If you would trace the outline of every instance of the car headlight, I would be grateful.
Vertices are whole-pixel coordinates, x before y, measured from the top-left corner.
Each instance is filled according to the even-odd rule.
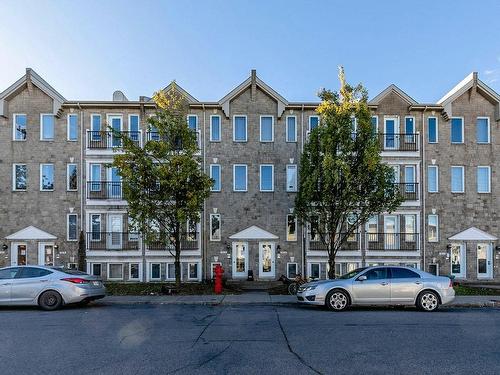
[[[310,291],[316,289],[317,286],[315,285],[311,286],[308,286],[302,287],[302,291]]]

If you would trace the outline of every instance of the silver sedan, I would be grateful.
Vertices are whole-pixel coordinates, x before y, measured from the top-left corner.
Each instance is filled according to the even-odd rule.
[[[315,305],[324,305],[334,311],[343,311],[351,305],[415,305],[423,311],[434,311],[442,304],[450,303],[455,298],[455,292],[450,278],[437,276],[413,268],[396,266],[378,266],[357,269],[342,276],[338,279],[316,281],[304,284],[299,287],[297,295],[299,303]]]
[[[55,310],[65,304],[69,304],[76,303],[85,304],[93,300],[99,299],[105,297],[105,288],[100,280],[83,272],[59,268],[40,266],[16,266],[0,269],[0,305],[36,305],[45,310]]]

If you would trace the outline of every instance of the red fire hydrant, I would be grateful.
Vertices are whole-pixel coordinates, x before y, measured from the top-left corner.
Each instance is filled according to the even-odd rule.
[[[221,294],[222,292],[222,276],[224,272],[224,271],[223,267],[219,264],[218,263],[215,267],[214,274],[215,272],[215,285],[214,290],[216,294]]]

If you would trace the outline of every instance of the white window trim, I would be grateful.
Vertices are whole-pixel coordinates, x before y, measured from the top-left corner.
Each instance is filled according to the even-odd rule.
[[[28,175],[27,164],[23,163],[14,163],[12,166],[12,191],[27,191],[28,179]],[[26,168],[26,189],[17,189],[16,186],[16,166],[22,166],[23,164]]]
[[[316,115],[311,115],[310,117],[309,115],[308,126],[308,133],[312,132],[311,131],[311,119],[313,118],[317,118],[318,120],[318,125],[317,125],[319,128],[320,124],[320,116]]]
[[[270,115],[260,115],[260,127],[259,125],[260,135],[259,133],[260,142],[265,143],[270,143],[274,142],[274,116]],[[271,140],[263,140],[262,137],[262,119],[269,117],[272,119],[271,126]]]
[[[450,140],[451,144],[463,144],[465,143],[464,132],[465,125],[464,121],[464,117],[461,117],[455,116],[450,119]],[[461,129],[461,137],[462,141],[460,142],[454,142],[453,143],[451,134],[452,132],[452,120],[454,119],[461,119],[462,124]]]
[[[222,229],[221,220],[221,214],[219,213],[213,213],[209,215],[209,235],[210,241],[216,242],[220,242],[221,240],[221,233]],[[220,235],[218,239],[212,237],[212,217],[214,216],[218,216],[219,218],[219,229]]]
[[[431,216],[436,218],[436,239],[434,240],[429,240],[429,238],[425,239],[429,242],[430,242],[434,243],[439,242],[439,216],[436,214],[429,214],[427,218],[427,233],[429,233],[429,228],[430,224],[429,223],[429,219]]]
[[[260,164],[259,169],[259,186],[260,192],[274,192],[274,165],[272,164]],[[271,167],[272,177],[272,186],[270,190],[263,190],[262,187],[262,168],[264,167],[268,167],[270,166]]]
[[[169,262],[165,264],[167,265],[166,266],[165,278],[168,282],[169,281],[175,280],[175,263],[173,262]],[[170,264],[174,265],[174,273],[173,277],[169,277],[168,271],[169,265]],[[180,279],[183,280],[183,266],[182,268],[183,263],[181,261],[180,266]]]
[[[142,281],[142,263],[140,262],[131,262],[129,263],[128,272],[128,280],[137,281]],[[133,264],[137,264],[138,266],[138,278],[132,278],[131,273],[131,265]]]
[[[428,177],[427,185],[427,189],[428,193],[438,193],[439,191],[439,167],[436,165],[428,165],[427,177]],[[435,169],[436,173],[436,189],[434,190],[430,190],[429,187],[429,174],[430,176],[429,170],[431,169]]]
[[[161,262],[148,262],[148,281],[161,281]],[[152,269],[154,264],[156,264],[160,266],[160,277],[158,278],[153,278],[152,276],[153,274]],[[175,280],[175,277],[174,278]]]
[[[66,174],[66,180],[67,184],[66,185],[67,191],[78,191],[78,164],[76,163],[67,163]],[[71,189],[69,185],[70,180],[69,177],[69,172],[70,166],[74,166],[76,167],[77,175],[77,185],[76,189]]]
[[[123,114],[107,113],[106,116],[107,126],[111,127],[112,125],[112,120],[118,118],[120,119],[120,131],[121,133],[124,129],[124,127]],[[102,121],[101,123],[101,131],[108,131],[107,127],[106,126],[104,130],[102,127]]]
[[[296,274],[300,273],[298,271],[298,263],[296,262],[289,262],[286,264],[286,268],[287,278],[291,279],[290,278],[289,269],[289,265],[294,264],[296,269]]]
[[[476,143],[479,144],[490,144],[491,142],[491,133],[490,118],[486,116],[479,116],[475,119],[478,120],[482,120],[486,119],[487,121],[487,133],[488,137],[487,142],[479,142],[477,139],[477,120],[476,123]]]
[[[245,164],[234,164],[233,167],[233,191],[236,192],[247,192],[248,190],[248,166]],[[236,182],[235,175],[236,167],[245,167],[245,189],[243,190],[237,190],[236,187]]]
[[[285,141],[288,143],[297,143],[297,116],[293,115],[288,115],[290,116],[286,116],[285,122],[286,120],[286,125],[285,130],[286,128]],[[289,140],[288,120],[288,119],[290,118],[294,118],[295,124],[294,128],[295,128],[294,136],[292,141]]]
[[[92,127],[93,127],[93,121],[94,117],[99,117],[99,121],[100,127],[99,131],[102,131],[102,115],[98,113],[92,113],[94,114],[90,114],[90,131],[94,131]],[[95,131],[97,131],[96,129]]]
[[[201,263],[199,262],[188,262],[187,265],[187,279],[190,281],[197,281],[201,280]],[[190,266],[193,265],[197,265],[197,276],[196,278],[192,278],[190,275]]]
[[[12,124],[12,139],[13,141],[24,142],[27,140],[28,119],[28,117],[26,113],[13,113]],[[19,116],[25,116],[26,118],[26,135],[25,139],[16,139],[16,117]]]
[[[94,262],[90,263],[88,263],[88,271],[87,273],[93,276],[101,277],[102,279],[102,263]],[[98,264],[100,267],[100,275],[95,275],[93,271],[93,266]]]
[[[142,131],[141,130],[140,114],[136,113],[129,113],[127,119],[128,121],[127,126],[128,132],[133,131],[131,128],[131,118],[133,117],[137,117],[138,119],[138,132]]]
[[[210,142],[221,142],[222,134],[222,120],[220,115],[210,115]],[[219,139],[214,139],[212,136],[212,119],[215,117],[219,118]]]
[[[107,280],[113,281],[114,280],[123,280],[124,278],[124,271],[123,273],[124,264],[122,263],[117,263],[113,262],[111,263],[107,263]],[[121,271],[122,276],[119,278],[111,278],[110,275],[110,266],[112,265],[120,265],[122,268],[122,273]]]
[[[287,214],[285,218],[286,222],[285,223],[285,235],[286,233],[285,240],[287,242],[297,242],[298,238],[298,223],[297,216],[293,214]],[[289,240],[288,237],[288,217],[291,216],[294,218],[295,224],[295,239],[293,240]]]
[[[247,115],[233,115],[233,142],[247,142],[248,138],[248,122]],[[244,117],[245,119],[245,139],[243,140],[236,140],[236,132],[235,121],[236,117]]]
[[[289,192],[297,192],[298,190],[298,168],[297,164],[287,164],[286,167],[286,177],[285,175],[286,181],[285,180],[286,187],[286,191]],[[289,167],[294,167],[295,171],[295,187],[294,189],[290,189],[288,185],[288,171]]]
[[[196,129],[194,130],[198,131],[199,130],[198,119],[198,115],[194,114],[187,114],[186,119],[186,123],[188,126],[189,128],[189,118],[191,117],[195,117],[196,119]]]
[[[477,193],[482,194],[487,194],[491,193],[491,167],[489,166],[477,166],[476,173],[476,187]],[[488,172],[488,191],[479,191],[479,184],[478,186],[479,181],[478,177],[479,169],[481,168],[486,168]]]
[[[41,163],[40,166],[40,170],[39,183],[40,191],[54,191],[54,189],[43,189],[43,179],[42,181],[43,173],[43,166],[48,165],[52,165],[53,169],[53,173],[54,185],[55,187],[55,168],[53,163]]]
[[[220,192],[222,187],[222,168],[220,164],[210,164],[210,168],[209,173],[210,171],[210,177],[213,178],[212,167],[216,166],[219,167],[219,185],[220,185],[218,189],[215,189],[213,185],[211,186],[210,190],[213,192]]]
[[[464,166],[456,166],[452,165],[451,167],[450,165],[450,170],[451,180],[450,189],[452,193],[464,193],[465,191],[465,170]],[[462,172],[462,190],[460,191],[454,191],[453,188],[453,175],[451,171],[454,169],[452,168],[461,168]]]
[[[67,241],[69,241],[73,242],[78,241],[79,234],[78,227],[78,214],[74,213],[69,213],[68,215],[67,213],[66,228],[66,237]],[[75,216],[76,218],[76,238],[74,239],[70,239],[69,236],[69,217],[71,216]]]
[[[378,134],[379,122],[378,115],[371,115],[370,119],[370,122],[373,117],[374,118],[376,119],[375,124],[376,129],[375,130],[375,134]],[[370,125],[372,125],[371,122],[370,123]]]
[[[40,141],[54,141],[56,137],[56,119],[54,114],[50,113],[41,113],[40,116]],[[52,116],[53,118],[53,138],[49,138],[47,139],[43,138],[43,116]]]
[[[67,116],[67,141],[73,142],[77,142],[78,140],[78,133],[79,135],[78,126],[78,114],[74,113],[69,113]],[[70,117],[71,117],[74,116],[77,118],[77,133],[76,131],[77,136],[76,139],[70,139]]]
[[[307,277],[309,280],[312,276],[311,273],[312,269],[312,265],[314,264],[318,264],[319,266],[319,277],[315,280],[320,280],[321,278],[321,263],[319,262],[312,262],[308,263],[308,272]]]
[[[428,117],[427,118],[427,142],[430,144],[435,144],[439,143],[439,121],[438,117],[434,116],[430,116]],[[429,119],[435,119],[436,123],[436,140],[434,141],[429,141]]]

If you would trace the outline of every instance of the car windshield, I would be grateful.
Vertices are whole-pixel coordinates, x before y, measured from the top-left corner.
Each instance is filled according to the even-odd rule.
[[[362,267],[364,268],[358,268],[350,272],[339,277],[339,279],[348,279],[352,278],[356,276],[360,273],[366,269],[366,267]]]

